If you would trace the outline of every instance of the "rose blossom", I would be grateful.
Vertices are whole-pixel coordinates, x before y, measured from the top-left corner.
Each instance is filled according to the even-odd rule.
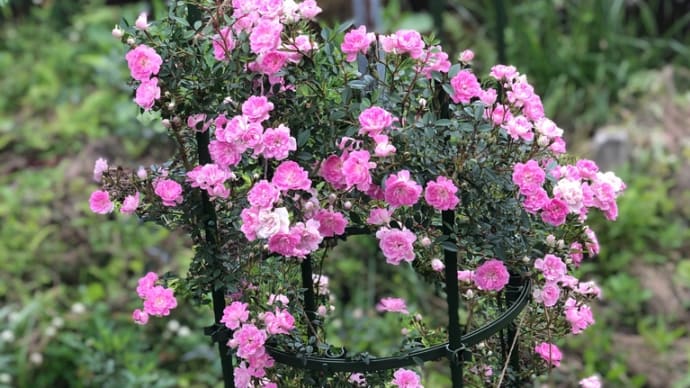
[[[542,220],[546,223],[550,224],[554,226],[559,226],[565,223],[566,217],[568,213],[569,209],[567,203],[557,198],[553,198],[543,207],[541,215]]]
[[[158,74],[162,63],[162,59],[153,48],[147,46],[142,44],[131,50],[127,53],[125,57],[128,63],[132,78],[139,81],[144,81],[148,79],[153,75]]]
[[[282,191],[295,190],[310,190],[312,182],[308,177],[308,172],[295,162],[290,160],[281,163],[274,172],[272,182],[276,187]]]
[[[267,337],[265,331],[259,329],[253,324],[246,323],[233,333],[233,338],[228,341],[227,346],[233,348],[237,348],[237,356],[246,359],[256,355],[262,355],[265,351],[264,344]]]
[[[542,272],[544,276],[547,281],[555,282],[560,280],[560,278],[566,274],[567,268],[565,264],[560,257],[556,256],[552,254],[546,254],[543,259],[541,258],[535,260],[534,267]]]
[[[239,328],[242,323],[246,322],[249,318],[249,311],[247,310],[248,304],[237,301],[234,301],[229,305],[224,308],[222,318],[219,323],[222,323],[228,328],[232,330]]]
[[[214,35],[212,43],[213,48],[214,58],[219,61],[224,61],[229,60],[231,55],[231,51],[235,48],[235,42],[232,35],[232,31],[230,27],[224,27],[220,29],[220,34]]]
[[[447,73],[451,66],[447,53],[443,51],[441,46],[437,45],[428,48],[425,52],[419,59],[423,64],[415,66],[415,70],[423,74],[427,78],[431,78],[434,71],[438,72]]]
[[[149,25],[147,19],[147,15],[145,12],[141,12],[135,21],[135,27],[140,30],[144,31],[148,29]]]
[[[144,303],[144,312],[150,315],[161,316],[166,316],[170,314],[170,310],[177,307],[177,302],[174,296],[173,290],[162,286],[154,286],[146,292]]]
[[[601,388],[602,386],[601,378],[597,375],[594,375],[583,379],[579,381],[579,386],[582,388]]]
[[[183,199],[182,192],[182,186],[174,180],[166,179],[156,181],[154,190],[156,194],[160,197],[162,201],[164,206],[174,207],[178,204],[182,203]]]
[[[300,13],[303,18],[311,20],[315,18],[318,14],[322,12],[322,10],[317,4],[316,0],[305,0],[298,4]]]
[[[261,180],[254,184],[247,194],[247,198],[251,206],[261,208],[271,208],[280,198],[280,191],[271,183],[266,180]]]
[[[314,219],[309,219],[306,223],[298,222],[289,230],[289,234],[298,236],[299,241],[295,246],[290,256],[295,256],[299,258],[303,258],[310,253],[318,249],[321,242],[324,239],[319,231],[319,222]]]
[[[382,50],[387,53],[402,54],[408,53],[412,58],[417,59],[423,55],[424,51],[424,43],[419,32],[414,30],[404,29],[398,31],[391,35],[384,36],[380,36],[379,40]]]
[[[294,323],[294,318],[287,310],[283,310],[276,308],[275,313],[271,312],[267,312],[263,314],[262,320],[264,321],[266,328],[266,332],[271,335],[280,334],[289,334],[289,332],[295,328]]]
[[[106,191],[99,190],[92,193],[89,200],[89,205],[92,212],[99,214],[107,214],[113,211],[114,207],[114,203],[110,201],[109,193]]]
[[[296,249],[301,240],[301,236],[297,234],[293,233],[280,232],[275,234],[270,237],[268,243],[268,247],[269,251],[277,253],[283,256],[289,257],[297,255]]]
[[[282,294],[270,294],[267,303],[267,305],[271,305],[275,304],[280,303],[286,306],[287,306],[289,302],[289,298],[286,295]]]
[[[535,352],[543,358],[548,363],[556,367],[560,366],[560,363],[562,359],[562,354],[559,348],[555,345],[550,343],[543,342],[535,346]]]
[[[543,302],[545,307],[553,307],[557,302],[560,296],[561,290],[555,282],[547,282],[542,289],[537,291],[538,295],[537,301]]]
[[[280,42],[280,36],[283,29],[283,25],[277,21],[269,19],[261,19],[252,30],[249,38],[251,51],[256,54],[262,54],[266,52],[278,49]]]
[[[355,186],[362,191],[368,190],[371,185],[372,180],[369,170],[376,167],[376,163],[372,162],[369,162],[370,156],[369,152],[364,150],[359,151],[354,151],[349,153],[347,159],[344,160],[342,166],[342,172],[345,178],[345,183],[348,188]]]
[[[442,260],[438,259],[439,258],[436,258],[432,259],[430,264],[432,268],[435,272],[441,272],[444,270],[445,266],[445,265]]]
[[[343,167],[343,159],[336,155],[331,155],[324,159],[321,163],[319,171],[319,175],[332,185],[335,189],[344,189],[346,186],[345,180],[345,176],[342,171]]]
[[[134,214],[139,205],[140,197],[140,193],[136,192],[134,195],[130,195],[126,196],[124,200],[120,209],[120,213],[129,215]]]
[[[429,181],[424,192],[424,197],[427,203],[428,203],[437,210],[450,210],[455,208],[459,202],[459,200],[455,194],[458,190],[453,181],[443,176],[438,176],[436,181]]]
[[[375,309],[380,312],[398,312],[404,314],[409,314],[406,304],[405,300],[401,298],[385,297],[380,300]]]
[[[483,264],[476,268],[474,272],[474,282],[480,290],[495,291],[499,291],[507,285],[509,280],[509,274],[503,262],[497,259],[493,259],[483,263]]]
[[[451,83],[454,93],[451,98],[455,104],[459,103],[468,104],[473,97],[478,97],[481,93],[482,89],[475,75],[468,70],[463,70],[451,79]]]
[[[358,117],[360,128],[358,133],[361,135],[367,134],[370,136],[374,136],[379,134],[386,128],[391,126],[395,119],[389,112],[382,108],[377,106],[373,106],[362,111]]]
[[[565,312],[566,320],[568,320],[571,325],[571,330],[573,334],[579,334],[592,324],[595,323],[590,307],[584,304],[578,306],[576,301],[572,298],[568,298],[565,304]]]
[[[420,381],[420,377],[413,371],[401,368],[394,372],[394,377],[392,383],[395,386],[399,388],[423,388]]]
[[[94,181],[99,182],[101,181],[102,176],[103,172],[107,171],[109,166],[107,160],[103,158],[98,158],[95,163],[94,165],[93,176]]]
[[[346,60],[349,62],[353,62],[356,58],[358,53],[366,54],[370,45],[375,39],[374,33],[367,33],[364,24],[356,29],[351,30],[345,34],[341,48],[342,52],[346,55]]]
[[[242,105],[242,115],[246,117],[253,122],[261,122],[266,120],[269,118],[269,114],[274,108],[274,104],[268,100],[266,96],[250,96]]]
[[[287,62],[289,58],[287,54],[277,50],[273,50],[258,55],[255,61],[248,64],[249,70],[259,73],[271,76],[279,72]]]
[[[410,174],[408,170],[402,170],[396,174],[392,174],[386,179],[385,184],[384,198],[391,206],[413,206],[418,200],[422,191],[422,187],[416,182],[410,178]]]
[[[457,280],[460,282],[469,283],[473,281],[474,281],[475,275],[475,271],[469,270],[458,270],[457,273]]]
[[[402,261],[410,262],[414,260],[415,256],[413,245],[416,239],[416,235],[412,232],[405,228],[401,229],[390,229],[386,227],[382,227],[377,231],[376,236],[379,240],[379,246],[386,258],[387,263],[397,265]]]
[[[132,319],[133,317],[134,322],[140,325],[145,325],[147,324],[149,319],[149,315],[145,312],[140,309],[135,309],[132,314]]]
[[[265,238],[269,238],[278,233],[287,233],[289,226],[289,215],[287,209],[284,207],[273,209],[263,209],[259,210],[257,220],[256,237],[264,239]]]
[[[467,63],[471,62],[473,60],[475,55],[473,51],[468,49],[463,51],[462,51],[459,56],[459,60],[462,62]]]
[[[142,81],[140,85],[137,87],[134,101],[138,105],[143,108],[147,111],[152,108],[156,100],[160,99],[161,91],[158,85],[158,78],[153,78]]]
[[[370,212],[369,216],[366,221],[368,224],[375,225],[387,225],[391,220],[392,211],[388,209],[372,208]]]
[[[319,233],[324,237],[332,237],[336,235],[341,235],[345,233],[345,229],[347,222],[342,213],[321,209],[314,215],[314,219],[319,222]]]
[[[544,171],[535,160],[530,160],[525,163],[516,163],[513,168],[512,180],[514,184],[520,188],[520,193],[524,195],[528,195],[542,186],[545,180],[546,176]]]
[[[158,279],[158,275],[153,272],[149,272],[138,280],[138,284],[136,290],[140,298],[145,299],[150,289],[154,287],[155,283]]]
[[[281,124],[276,128],[267,128],[264,133],[262,140],[261,154],[266,158],[272,158],[278,160],[282,160],[287,158],[290,151],[295,151],[297,148],[296,139],[290,135],[290,129],[282,124]]]

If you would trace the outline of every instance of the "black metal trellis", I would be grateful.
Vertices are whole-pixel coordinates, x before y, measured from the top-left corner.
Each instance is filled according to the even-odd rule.
[[[267,346],[267,352],[279,363],[301,369],[328,373],[343,372],[370,372],[394,369],[418,364],[420,360],[425,362],[447,358],[450,362],[451,373],[453,388],[463,387],[463,362],[469,360],[471,354],[467,349],[493,336],[503,330],[508,328],[508,342],[511,344],[516,334],[511,325],[529,301],[531,285],[529,279],[513,275],[504,293],[507,307],[495,320],[463,336],[458,314],[459,304],[459,295],[457,277],[458,260],[456,251],[445,250],[445,282],[449,321],[448,331],[449,337],[448,342],[412,351],[404,355],[364,359],[355,359],[347,357],[344,351],[339,354],[324,356],[315,356],[292,353]],[[316,308],[314,298],[314,289],[311,259],[307,258],[301,263],[302,284],[305,289],[304,307],[309,319],[313,319]],[[446,211],[443,215],[444,228],[449,231],[454,221],[454,212]],[[512,368],[519,368],[517,351],[513,350],[510,360]]]
[[[445,249],[444,253],[445,269],[445,286],[449,321],[448,328],[448,342],[412,351],[404,355],[375,358],[369,358],[365,360],[348,358],[345,353],[327,356],[314,356],[291,353],[267,346],[268,353],[279,363],[297,368],[330,373],[335,372],[369,372],[393,369],[418,364],[419,360],[426,362],[445,358],[449,360],[453,388],[463,387],[463,363],[472,356],[467,349],[501,332],[508,337],[502,342],[510,346],[517,334],[513,322],[529,301],[531,285],[530,280],[516,275],[511,275],[510,281],[504,292],[505,300],[505,310],[493,321],[463,336],[459,316],[460,300],[457,280],[458,256],[456,251]],[[225,388],[234,388],[233,364],[231,352],[226,344],[232,333],[220,323],[226,303],[224,288],[212,291],[212,299],[215,323],[204,331],[218,346]],[[304,297],[305,314],[311,323],[307,325],[310,336],[315,334],[313,324],[316,308],[311,258],[307,258],[301,264],[302,285],[305,290]],[[201,190],[202,201],[199,215],[204,222],[206,241],[209,246],[217,250],[216,231],[216,214],[207,194]],[[506,20],[503,0],[494,0],[497,13],[497,45],[500,60],[505,63],[505,51],[503,31]],[[196,135],[199,165],[212,162],[208,150],[209,140],[209,132]],[[455,213],[445,210],[442,215],[444,233],[453,239],[451,231],[455,220]],[[188,19],[191,24],[200,19],[199,9],[193,5],[188,5]],[[509,363],[515,370],[519,369],[519,359],[518,348],[511,352]],[[441,96],[442,118],[449,118],[447,95],[444,102]],[[504,358],[508,357],[504,350]]]

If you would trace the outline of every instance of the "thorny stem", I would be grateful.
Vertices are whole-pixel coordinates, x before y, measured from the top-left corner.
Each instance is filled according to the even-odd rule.
[[[505,360],[505,363],[501,372],[501,374],[497,383],[495,386],[496,388],[500,388],[508,367],[512,353],[516,346],[518,337],[519,337],[521,327],[526,315],[524,313],[519,320],[517,327],[516,325],[516,330],[515,335],[507,356]]]

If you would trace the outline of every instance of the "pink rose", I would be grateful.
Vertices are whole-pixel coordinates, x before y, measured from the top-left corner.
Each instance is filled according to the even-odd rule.
[[[555,345],[550,343],[542,342],[535,347],[535,352],[545,360],[549,364],[556,367],[560,366],[560,363],[562,359],[562,354],[559,348]]]
[[[455,208],[460,201],[456,195],[458,188],[454,185],[453,181],[443,176],[438,176],[436,180],[427,182],[426,188],[424,193],[424,197],[427,203],[438,210],[450,210]]]
[[[386,179],[385,184],[384,199],[392,206],[412,206],[417,202],[422,192],[422,187],[415,181],[411,179],[409,171],[405,170],[401,170],[398,174],[392,174]]]
[[[451,97],[454,103],[461,103],[465,104],[469,103],[472,98],[480,96],[482,91],[481,86],[475,75],[468,70],[462,70],[451,79],[451,83],[454,93]]]
[[[413,247],[413,243],[416,241],[416,237],[414,233],[405,228],[401,229],[390,229],[386,227],[382,227],[377,231],[376,236],[379,240],[379,246],[386,258],[387,263],[395,265],[399,265],[401,261],[411,262],[415,259],[415,255]]]
[[[144,81],[148,79],[153,75],[158,74],[162,61],[161,57],[156,53],[154,49],[145,45],[140,45],[126,53],[126,57],[132,78],[139,81]]]
[[[542,220],[546,223],[550,224],[554,226],[559,226],[565,223],[566,217],[569,211],[568,205],[563,201],[557,198],[553,198],[543,207],[541,215]]]
[[[224,61],[229,60],[231,56],[231,52],[235,47],[235,42],[232,35],[232,31],[230,27],[224,27],[220,29],[220,34],[214,35],[212,43],[214,55],[215,60]]]
[[[165,179],[163,180],[158,180],[155,184],[154,190],[156,195],[160,197],[162,201],[164,206],[174,207],[178,204],[182,203],[183,199],[182,192],[182,186],[174,180]]]
[[[508,284],[509,278],[509,274],[503,262],[496,259],[494,259],[484,262],[484,263],[475,269],[473,281],[480,290],[495,291],[500,291]]]
[[[375,309],[380,312],[397,312],[408,315],[409,313],[407,309],[405,300],[401,298],[385,297],[380,300]]]
[[[317,212],[314,216],[314,219],[319,222],[319,233],[324,237],[331,237],[344,234],[347,221],[341,213],[322,209]]]
[[[261,146],[261,154],[266,158],[272,158],[278,160],[282,160],[287,158],[290,151],[295,151],[297,148],[296,139],[290,135],[290,129],[281,124],[276,128],[267,128],[264,133]]]
[[[149,319],[149,315],[145,312],[139,309],[135,309],[132,314],[132,318],[134,322],[140,325],[145,325],[147,324]]]
[[[367,134],[372,137],[381,133],[385,128],[390,127],[395,120],[391,113],[388,112],[382,108],[377,106],[368,108],[361,112],[358,118],[360,125],[359,134],[362,135]]]
[[[249,318],[248,304],[237,301],[235,301],[226,306],[223,311],[223,315],[220,321],[222,323],[228,328],[232,330],[239,328],[242,323],[246,322]]]
[[[145,296],[144,305],[144,312],[150,315],[159,316],[166,316],[170,314],[170,310],[178,306],[172,289],[161,287],[163,286],[154,286],[149,290]]]
[[[140,197],[140,193],[136,192],[134,195],[130,195],[126,196],[124,200],[120,209],[120,213],[129,215],[134,214],[139,205]]]
[[[264,18],[259,20],[258,24],[252,29],[249,37],[250,41],[250,48],[253,53],[257,54],[261,54],[278,49],[280,42],[280,36],[283,29],[282,24],[275,20]]]
[[[355,151],[349,153],[342,166],[342,172],[345,178],[345,183],[348,188],[355,186],[362,191],[367,191],[371,185],[372,178],[371,180],[370,170],[376,167],[376,163],[370,162],[370,156],[369,152],[365,150]]]
[[[92,212],[99,214],[107,214],[113,211],[115,205],[111,202],[108,191],[99,190],[92,193],[89,200],[89,205]]]
[[[375,39],[375,35],[372,33],[366,33],[366,26],[361,26],[356,29],[351,30],[345,34],[343,42],[341,45],[341,49],[344,54],[346,54],[346,59],[348,62],[352,62],[356,59],[357,53],[366,54],[370,45]]]
[[[402,388],[423,388],[420,381],[420,377],[413,371],[401,368],[394,372],[394,377],[392,383],[395,387]]]
[[[269,118],[269,114],[274,108],[274,104],[268,101],[267,97],[263,96],[250,96],[242,105],[242,114],[247,117],[250,121],[257,122],[261,122],[266,120]]]
[[[310,190],[312,182],[308,177],[308,172],[295,162],[290,160],[282,162],[276,169],[272,180],[273,184],[282,191],[295,190]]]
[[[335,189],[344,189],[346,185],[345,175],[343,173],[343,159],[336,155],[331,155],[324,159],[321,163],[319,171],[319,175],[332,185]]]
[[[135,98],[134,100],[136,104],[143,108],[147,111],[152,108],[156,100],[160,99],[161,91],[158,85],[158,78],[153,78],[142,81],[136,90]]]

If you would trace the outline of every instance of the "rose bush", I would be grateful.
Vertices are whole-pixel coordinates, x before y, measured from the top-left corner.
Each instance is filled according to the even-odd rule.
[[[118,28],[116,33],[129,47],[126,57],[136,89],[134,101],[148,115],[158,115],[178,148],[170,160],[136,172],[121,168],[104,168],[102,160],[94,172],[103,186],[90,197],[92,211],[103,214],[116,210],[188,232],[196,248],[188,274],[181,277],[146,275],[137,290],[145,303],[132,316],[137,323],[146,324],[150,316],[164,316],[178,304],[173,293],[196,303],[209,303],[208,293],[221,294],[227,306],[218,320],[228,335],[224,341],[232,352],[235,386],[293,386],[307,381],[323,384],[421,386],[414,371],[401,369],[387,373],[335,373],[318,376],[276,364],[267,346],[303,355],[326,354],[331,350],[322,328],[331,310],[327,285],[328,253],[340,239],[354,233],[375,235],[387,264],[409,267],[432,284],[444,284],[444,252],[453,252],[461,260],[458,278],[468,330],[487,322],[499,309],[494,301],[513,277],[532,280],[533,299],[517,323],[523,350],[520,370],[505,374],[508,367],[496,357],[498,341],[471,348],[473,370],[482,372],[465,376],[468,383],[522,381],[560,363],[562,355],[554,343],[566,333],[578,334],[594,321],[586,301],[600,294],[595,284],[574,278],[573,272],[584,258],[596,255],[599,248],[594,232],[586,226],[588,211],[596,208],[612,221],[617,217],[616,199],[626,187],[613,173],[599,171],[595,163],[567,156],[562,130],[544,115],[541,100],[523,74],[512,66],[497,65],[482,79],[471,69],[472,52],[463,52],[460,63],[452,64],[439,44],[408,29],[384,36],[345,24],[333,29],[318,27],[313,18],[321,11],[313,0],[236,1],[228,2],[194,1],[173,3],[167,18]],[[429,328],[424,318],[416,314],[409,319],[401,354],[446,338],[444,328]],[[302,262],[320,262],[314,283],[317,311],[309,311],[299,273]],[[376,306],[380,312],[410,314],[404,300],[391,295]]]

